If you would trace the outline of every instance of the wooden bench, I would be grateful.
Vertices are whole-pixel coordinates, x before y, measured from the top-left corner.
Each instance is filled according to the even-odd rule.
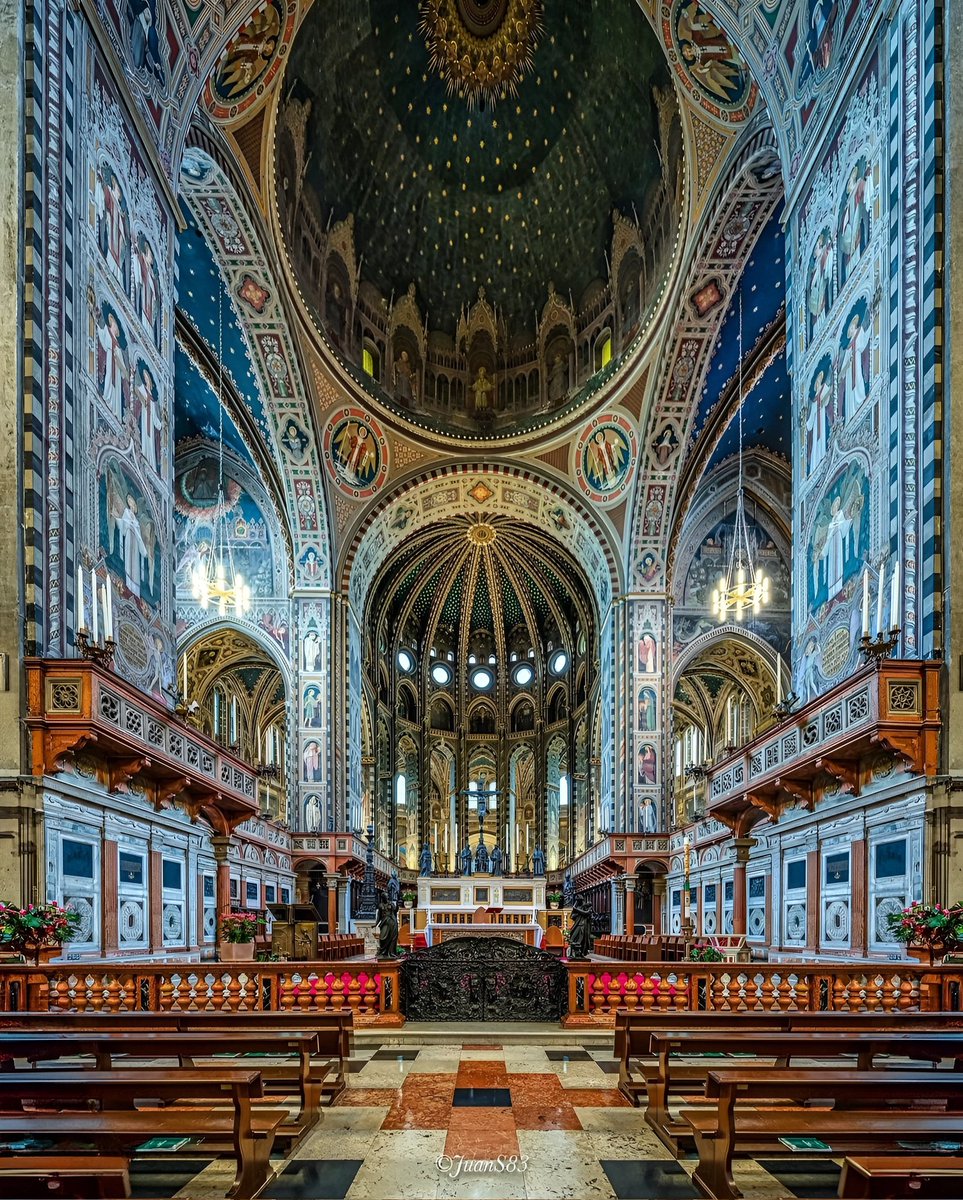
[[[102,1032],[90,1031],[60,1032],[0,1031],[0,1065],[24,1058],[32,1062],[49,1061],[78,1056],[93,1056],[98,1070],[110,1070],[117,1056],[153,1059],[176,1058],[182,1067],[194,1067],[197,1059],[209,1059],[220,1053],[254,1053],[280,1056],[293,1055],[297,1058],[296,1081],[302,1107],[295,1120],[299,1136],[317,1121],[319,1115],[321,1082],[331,1064],[326,1064],[312,1072],[312,1054],[318,1051],[318,1035],[314,1033],[265,1030],[260,1032],[238,1033],[231,1030],[218,1030],[214,1042],[210,1033],[190,1031],[144,1030],[137,1032],[111,1030]],[[258,1070],[264,1075],[266,1065],[259,1064]]]
[[[710,1071],[720,1068],[718,1060],[709,1057],[698,1063],[679,1064],[673,1059],[682,1055],[709,1055],[742,1052],[753,1057],[776,1060],[767,1070],[770,1079],[789,1066],[792,1059],[834,1059],[856,1056],[855,1070],[870,1071],[880,1055],[889,1055],[934,1063],[947,1059],[959,1063],[963,1058],[963,1031],[847,1030],[817,1028],[792,1032],[760,1030],[681,1031],[674,1033],[654,1033],[650,1036],[651,1050],[658,1058],[657,1066],[645,1072],[648,1103],[644,1118],[659,1137],[674,1154],[691,1141],[692,1134],[686,1121],[672,1117],[669,1110],[672,1095],[681,1079],[691,1087],[701,1088]]]
[[[68,1197],[72,1200],[112,1200],[129,1197],[131,1193],[127,1160],[121,1157],[36,1155],[32,1154],[12,1157],[0,1157],[0,1194],[22,1200],[56,1200],[60,1197]]]
[[[174,1032],[208,1032],[220,1038],[222,1031],[243,1033],[272,1031],[313,1033],[318,1036],[318,1054],[326,1062],[314,1065],[320,1070],[323,1066],[320,1094],[331,1102],[345,1088],[345,1062],[353,1053],[353,1015],[351,1011],[319,1014],[294,1011],[273,1012],[257,1010],[248,1012],[196,1011],[157,1013],[142,1012],[44,1013],[14,1012],[0,1015],[0,1028],[54,1032],[60,1030],[99,1032],[106,1029],[128,1032],[141,1032],[147,1029]],[[284,1083],[296,1079],[289,1066],[272,1066],[262,1065],[266,1080]]]
[[[912,1157],[868,1157],[846,1158],[841,1174],[838,1195],[853,1200],[874,1200],[878,1198],[894,1198],[898,1200],[919,1197],[923,1200],[958,1200],[963,1194],[963,1158],[935,1156],[922,1159],[917,1155]]]
[[[706,1096],[716,1104],[707,1110],[683,1109],[680,1115],[693,1129],[699,1164],[692,1178],[706,1196],[720,1200],[734,1200],[742,1195],[732,1179],[731,1166],[734,1149],[771,1154],[793,1153],[779,1139],[800,1136],[833,1140],[824,1153],[839,1153],[840,1142],[858,1149],[889,1144],[897,1148],[897,1140],[927,1140],[961,1132],[960,1112],[913,1110],[915,1102],[948,1102],[957,1106],[963,1099],[963,1077],[952,1071],[885,1071],[820,1069],[782,1070],[743,1068],[710,1069],[707,1077]],[[784,1101],[788,1099],[797,1104],[810,1101],[855,1104],[823,1111],[777,1108],[773,1109],[737,1110],[737,1101]]]

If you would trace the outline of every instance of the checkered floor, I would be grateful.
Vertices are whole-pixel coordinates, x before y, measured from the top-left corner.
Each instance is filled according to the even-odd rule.
[[[349,1063],[348,1086],[314,1132],[299,1145],[290,1160],[277,1162],[278,1174],[262,1195],[268,1200],[434,1200],[438,1198],[487,1198],[491,1200],[683,1200],[700,1195],[690,1179],[694,1158],[675,1161],[644,1124],[640,1110],[630,1107],[617,1090],[617,1066],[610,1051],[460,1044],[404,1048],[384,1047],[361,1054]],[[788,1158],[755,1162],[741,1159],[735,1165],[736,1180],[747,1200],[800,1197],[815,1200],[836,1196],[839,1168],[830,1160]],[[135,1197],[223,1200],[233,1174],[233,1164],[194,1157],[169,1162],[135,1162],[132,1174]]]

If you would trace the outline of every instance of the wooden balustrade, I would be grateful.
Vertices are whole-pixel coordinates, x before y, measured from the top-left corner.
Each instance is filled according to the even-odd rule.
[[[617,1009],[644,1011],[803,1011],[886,1012],[910,1010],[931,1011],[963,1011],[963,966],[924,966],[916,963],[842,964],[784,963],[763,964],[705,963],[621,963],[586,962],[567,964],[569,979],[569,1009],[565,1025],[613,1024]]]
[[[175,1012],[180,1011],[297,1011],[319,1013],[351,1009],[357,1024],[401,1024],[399,967],[391,962],[183,963],[117,965],[82,963],[0,967],[0,1012],[22,1009],[33,1011]]]

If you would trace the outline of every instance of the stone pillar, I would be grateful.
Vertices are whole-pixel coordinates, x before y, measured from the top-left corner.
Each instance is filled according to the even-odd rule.
[[[735,859],[734,865],[733,912],[733,935],[745,935],[747,931],[747,868],[751,848],[756,845],[756,838],[734,838],[732,843]]]
[[[327,881],[328,895],[328,907],[327,911],[328,933],[333,934],[338,932],[338,889],[339,881],[337,876],[333,877],[329,876]]]
[[[221,835],[213,835],[211,841],[217,868],[215,893],[216,901],[216,917],[218,924],[216,940],[220,942],[220,920],[222,916],[230,911],[230,868],[228,850],[231,840],[229,836]]]
[[[338,926],[340,933],[349,931],[350,913],[350,889],[351,881],[350,877],[340,877],[337,884],[338,906]]]
[[[625,931],[628,936],[632,936],[635,931],[635,878],[627,877],[625,881]]]
[[[819,854],[818,850],[814,849],[807,852],[806,859],[807,868],[806,909],[806,949],[813,953],[818,950],[820,925],[820,897]]]
[[[619,887],[618,880],[612,879],[610,882],[610,931],[612,935],[617,935],[621,934],[621,920],[619,910]]]
[[[656,936],[664,933],[664,912],[667,883],[665,876],[653,879],[653,896],[652,915],[653,931]]]

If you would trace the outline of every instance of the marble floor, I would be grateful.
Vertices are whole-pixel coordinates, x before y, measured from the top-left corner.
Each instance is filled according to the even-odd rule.
[[[674,1160],[617,1090],[617,1065],[609,1049],[461,1043],[448,1045],[367,1047],[349,1062],[348,1086],[315,1129],[286,1161],[276,1161],[277,1175],[261,1195],[267,1200],[475,1200],[683,1200],[700,1195],[690,1179],[695,1159]],[[747,1200],[800,1197],[811,1200],[836,1196],[839,1166],[828,1160],[787,1158],[760,1162],[738,1161],[734,1175]],[[132,1170],[133,1196],[148,1200],[182,1197],[192,1200],[222,1200],[230,1183],[234,1164],[195,1157],[168,1161],[136,1161]]]

